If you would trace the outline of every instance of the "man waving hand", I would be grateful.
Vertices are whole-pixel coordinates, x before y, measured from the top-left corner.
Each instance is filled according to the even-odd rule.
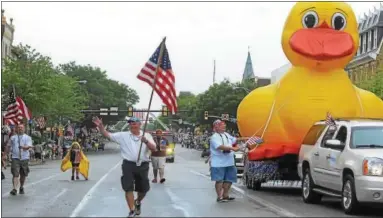
[[[130,210],[129,217],[133,217],[136,215],[140,215],[141,211],[141,202],[150,188],[148,175],[149,167],[149,157],[150,151],[156,151],[156,146],[151,135],[147,133],[143,136],[143,132],[140,130],[141,124],[141,120],[135,117],[133,117],[128,120],[129,126],[129,132],[123,132],[111,133],[106,131],[100,119],[96,117],[92,120],[97,126],[102,134],[106,137],[120,145],[121,155],[123,159],[122,168],[122,174],[121,181],[122,187],[125,192],[126,201]],[[142,144],[142,149],[140,155],[140,163],[137,163],[141,142]],[[137,191],[137,198],[135,201],[133,191]]]

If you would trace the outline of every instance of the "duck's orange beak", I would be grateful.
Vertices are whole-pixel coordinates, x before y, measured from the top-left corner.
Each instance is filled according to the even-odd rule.
[[[327,22],[323,22],[321,25],[315,28],[306,29],[302,29],[295,32],[292,36],[289,41],[292,50],[300,54],[316,60],[328,60],[345,57],[352,54],[354,50],[354,43],[351,35],[345,32],[335,30],[328,26]]]

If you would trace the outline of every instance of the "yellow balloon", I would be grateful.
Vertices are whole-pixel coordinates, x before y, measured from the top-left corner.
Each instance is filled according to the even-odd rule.
[[[347,64],[351,61],[357,51],[359,43],[359,35],[355,15],[349,4],[342,2],[298,2],[293,7],[287,18],[282,35],[282,47],[286,56],[293,65],[278,83],[256,89],[247,95],[238,106],[237,115],[238,126],[242,136],[246,137],[255,136],[262,137],[264,143],[249,152],[249,160],[259,160],[280,157],[286,154],[298,154],[303,139],[312,125],[317,121],[325,119],[328,111],[334,118],[348,117],[383,118],[383,101],[372,93],[358,88],[353,85],[344,69]]]

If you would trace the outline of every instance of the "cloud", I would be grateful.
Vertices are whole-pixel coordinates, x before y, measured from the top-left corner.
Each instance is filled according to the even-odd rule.
[[[4,2],[3,6],[8,17],[13,17],[16,27],[15,42],[29,44],[45,55],[50,55],[56,64],[68,62],[73,60],[80,64],[91,64],[106,70],[109,77],[127,84],[139,93],[141,100],[138,106],[145,108],[149,99],[150,87],[136,78],[138,73],[160,42],[163,36],[167,36],[167,44],[176,78],[178,91],[191,91],[195,93],[199,93],[207,89],[212,82],[213,60],[216,59],[217,66],[216,70],[218,81],[228,78],[234,81],[240,80],[245,66],[248,46],[250,45],[255,74],[259,76],[270,76],[271,71],[287,62],[280,45],[280,37],[285,19],[294,3],[290,2],[258,2],[236,3],[231,2],[171,3],[86,2]],[[374,4],[363,2],[351,3],[357,15],[372,9]],[[161,102],[159,98],[155,96],[152,108],[160,108]]]

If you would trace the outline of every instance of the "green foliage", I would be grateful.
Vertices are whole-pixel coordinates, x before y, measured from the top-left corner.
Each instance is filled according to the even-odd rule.
[[[43,115],[48,117],[49,125],[58,122],[60,117],[66,120],[78,121],[84,119],[84,114],[79,111],[86,109],[97,110],[101,108],[117,107],[127,110],[127,102],[133,105],[138,102],[139,98],[135,90],[131,89],[126,85],[114,80],[108,79],[106,72],[97,67],[77,65],[74,61],[57,67],[53,65],[51,58],[40,54],[34,49],[29,46],[20,44],[16,49],[18,57],[5,60],[2,70],[2,100],[3,110],[7,108],[8,92],[11,85],[15,86],[17,96],[21,96],[31,111],[33,116],[38,116]],[[104,119],[105,123],[123,119],[127,113],[119,113],[119,116],[109,116]],[[79,84],[79,80],[86,80],[86,84]],[[91,114],[86,114],[88,118],[92,116]]]
[[[80,90],[79,85],[75,79],[63,75],[53,64],[50,58],[39,53],[34,49],[27,45],[20,44],[17,48],[18,58],[6,59],[2,71],[3,111],[7,105],[6,101],[8,98],[7,94],[11,85],[15,86],[17,96],[21,96],[28,107],[32,112],[33,117],[41,115],[47,116],[49,120],[57,120],[57,117],[64,116],[72,120],[78,120],[84,116],[79,111],[85,108],[84,102],[87,96],[77,90]]]
[[[88,97],[88,101],[86,103],[90,109],[97,110],[103,108],[117,107],[120,109],[127,110],[127,101],[132,105],[138,102],[139,98],[135,90],[131,89],[126,85],[114,80],[107,78],[106,72],[99,68],[88,65],[77,65],[74,61],[66,64],[60,65],[60,70],[70,77],[75,79],[79,81],[81,80],[85,80],[88,82],[81,86],[82,90],[86,92]],[[122,120],[128,113],[119,112],[119,116],[109,116],[104,118],[104,122]]]
[[[358,84],[358,86],[369,91],[370,91],[375,94],[382,99],[383,99],[383,66],[381,69],[380,67],[377,74],[376,74],[371,78]]]
[[[195,95],[190,92],[180,92],[178,99],[178,106],[179,110],[190,110],[187,112],[180,112],[179,117],[188,122],[192,123],[196,123],[204,125],[211,124],[213,118],[209,118],[209,121],[204,120],[204,111],[208,111],[209,116],[216,116],[220,117],[224,113],[228,113],[232,117],[236,117],[237,108],[242,99],[251,91],[257,87],[256,83],[249,81],[244,83],[236,82],[238,83],[233,83],[226,79],[223,82],[215,84],[209,87],[209,89],[199,95]]]

